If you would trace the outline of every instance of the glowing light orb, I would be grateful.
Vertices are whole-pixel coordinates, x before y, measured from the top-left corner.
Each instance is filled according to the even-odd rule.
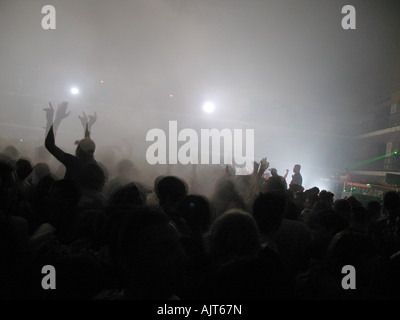
[[[79,90],[77,87],[73,87],[72,89],[71,87],[71,94],[75,95],[79,94],[80,91]]]
[[[214,112],[215,108],[215,104],[213,102],[210,101],[206,102],[203,106],[203,108],[204,112],[209,113],[210,113]]]

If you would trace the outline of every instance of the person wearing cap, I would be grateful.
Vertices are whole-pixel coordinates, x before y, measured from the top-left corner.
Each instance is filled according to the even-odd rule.
[[[64,179],[69,179],[79,183],[79,178],[81,170],[86,166],[90,164],[98,164],[94,158],[94,154],[96,147],[95,143],[90,137],[89,127],[93,124],[96,119],[92,116],[89,122],[86,122],[85,129],[85,136],[83,139],[75,141],[76,147],[75,155],[70,154],[65,152],[55,145],[55,136],[53,127],[61,122],[62,119],[68,116],[70,112],[66,113],[67,102],[63,102],[59,106],[56,114],[56,118],[53,125],[52,120],[54,112],[52,107],[44,109],[46,111],[47,125],[49,128],[45,141],[45,147],[52,155],[66,167],[66,171]],[[82,122],[84,118],[80,118]]]

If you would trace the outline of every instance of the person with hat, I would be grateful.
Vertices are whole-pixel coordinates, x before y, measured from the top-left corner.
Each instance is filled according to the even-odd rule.
[[[75,141],[76,147],[75,155],[70,154],[65,152],[56,146],[54,129],[56,129],[63,119],[67,117],[71,112],[66,113],[66,110],[68,103],[63,101],[58,107],[54,123],[53,121],[54,110],[50,102],[50,108],[45,108],[46,114],[48,132],[45,141],[45,147],[52,155],[66,167],[66,171],[64,179],[69,179],[75,181],[79,186],[79,180],[80,174],[85,167],[90,164],[98,164],[94,158],[94,154],[96,147],[95,143],[90,137],[90,128],[96,120],[96,116],[87,118],[84,113],[84,117],[80,117],[83,125],[85,121],[85,136],[83,139]]]

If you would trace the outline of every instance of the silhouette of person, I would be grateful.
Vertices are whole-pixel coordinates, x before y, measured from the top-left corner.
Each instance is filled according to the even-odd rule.
[[[302,186],[302,177],[300,173],[301,167],[301,165],[300,164],[296,164],[293,169],[294,175],[292,175],[292,179],[291,184],[296,184]]]
[[[68,102],[64,102],[59,105],[54,123],[52,125],[52,120],[54,111],[50,103],[50,108],[46,108],[47,127],[50,127],[45,140],[45,147],[52,155],[66,167],[66,171],[64,179],[72,180],[79,185],[80,183],[80,178],[82,171],[88,165],[92,164],[97,165],[97,163],[94,157],[95,148],[96,148],[94,141],[90,138],[89,123],[86,123],[85,138],[75,142],[77,145],[75,156],[65,152],[55,145],[55,136],[53,127],[60,123],[62,119],[67,117],[71,112],[65,113]]]

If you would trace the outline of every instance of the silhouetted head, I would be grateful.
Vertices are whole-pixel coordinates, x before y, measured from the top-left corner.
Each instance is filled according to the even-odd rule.
[[[289,188],[291,190],[296,194],[298,192],[302,192],[304,191],[304,187],[299,185],[295,183],[290,183]]]
[[[299,173],[301,169],[301,165],[299,164],[295,164],[294,168],[293,169],[294,174],[295,173]]]
[[[333,203],[334,194],[331,192],[324,190],[322,190],[319,194],[319,198],[323,201],[330,207],[332,207]]]
[[[286,194],[287,186],[286,182],[284,180],[281,176],[272,176],[267,180],[265,182],[264,187],[264,191],[267,193],[272,193],[270,192],[277,193],[283,195],[285,195]]]
[[[89,159],[93,158],[96,146],[95,145],[94,141],[87,137],[79,141],[76,141],[75,144],[77,144],[76,152],[75,153],[77,158],[82,160]]]
[[[313,204],[311,208],[311,210],[313,213],[317,213],[328,209],[332,209],[332,207],[325,202],[323,201],[319,198],[317,198],[317,199]]]
[[[156,194],[159,200],[160,207],[166,207],[164,206],[172,207],[176,206],[179,202],[181,200],[187,195],[188,191],[188,187],[186,183],[181,179],[177,177],[173,176],[168,176],[159,180],[156,186]]]
[[[9,145],[4,149],[3,153],[13,161],[17,161],[20,155],[20,153],[17,148],[11,145]]]
[[[277,176],[278,175],[277,170],[276,168],[273,168],[269,169],[271,173],[272,176]]]
[[[21,181],[25,180],[32,172],[33,170],[31,163],[28,159],[24,159],[20,158],[22,159],[17,160],[16,165],[16,171],[18,179]]]
[[[380,203],[381,202],[375,201],[374,200],[367,203],[367,209],[370,213],[372,221],[374,221],[380,218],[381,217],[381,213],[382,207]]]
[[[400,205],[400,202],[399,195],[397,192],[393,191],[389,191],[385,193],[384,198],[384,208],[390,213],[397,211]]]
[[[362,205],[362,203],[358,200],[356,196],[353,195],[349,197],[346,199],[348,200],[352,208],[357,207],[363,206]]]
[[[145,201],[144,197],[143,196],[138,188],[135,183],[132,182],[123,186],[111,195],[110,200],[110,205],[117,206],[126,206],[130,207],[135,206],[139,206],[144,205]]]
[[[227,258],[255,256],[260,248],[260,244],[259,233],[256,221],[254,219],[249,213],[238,209],[231,209],[215,220],[211,227],[209,240],[210,242],[210,253],[215,256],[226,259]]]
[[[317,187],[315,186],[305,191],[306,194],[314,194],[318,195],[320,193],[320,189]]]
[[[341,215],[347,219],[351,218],[350,217],[351,207],[350,202],[345,199],[337,199],[334,203],[333,207],[334,211]]]
[[[157,176],[154,180],[153,186],[154,188],[154,192],[156,192],[157,186],[160,181],[167,176],[164,175],[161,175]]]
[[[271,193],[267,193],[263,194],[260,194],[255,200],[253,204],[253,216],[257,223],[259,229],[261,233],[270,236],[274,234],[279,228],[282,222],[286,208],[286,196],[281,194]]]

